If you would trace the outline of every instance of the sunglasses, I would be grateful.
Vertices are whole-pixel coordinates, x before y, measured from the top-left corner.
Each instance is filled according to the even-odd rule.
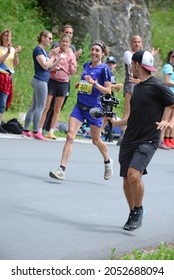
[[[47,37],[50,41],[54,39],[51,37]]]
[[[171,55],[172,58],[174,58],[174,55]]]

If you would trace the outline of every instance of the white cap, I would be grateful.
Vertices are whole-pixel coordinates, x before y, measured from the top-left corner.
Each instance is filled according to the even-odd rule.
[[[141,64],[141,66],[149,71],[154,72],[155,72],[158,70],[153,66],[154,62],[154,58],[152,54],[148,51],[142,50],[139,51],[135,52],[132,57],[132,61],[139,62],[137,63]]]

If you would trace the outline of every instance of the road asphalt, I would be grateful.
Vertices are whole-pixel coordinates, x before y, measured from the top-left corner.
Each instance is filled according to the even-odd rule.
[[[43,141],[32,139],[25,139],[17,135],[6,135],[0,134],[0,253],[0,260],[105,260],[110,258],[113,249],[119,254],[130,252],[134,249],[140,249],[152,246],[158,245],[162,242],[174,242],[174,150],[162,150],[158,149],[148,168],[148,175],[143,177],[145,187],[144,206],[146,210],[142,227],[136,231],[130,232],[124,231],[122,228],[127,219],[129,211],[122,189],[122,179],[119,175],[118,153],[120,148],[114,143],[107,143],[110,156],[114,161],[114,176],[108,181],[103,180],[104,167],[103,160],[97,148],[88,140],[75,140],[72,156],[67,167],[66,180],[62,181],[53,179],[48,176],[49,171],[58,168],[65,139]]]

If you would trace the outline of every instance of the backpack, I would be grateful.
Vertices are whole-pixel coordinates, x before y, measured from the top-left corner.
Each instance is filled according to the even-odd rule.
[[[56,128],[61,132],[63,132],[67,133],[68,131],[68,124],[65,122],[58,122],[56,126]]]
[[[8,133],[17,134],[22,134],[23,128],[23,127],[16,118],[14,118],[10,120],[6,123],[3,123],[2,126]]]
[[[84,122],[80,128],[77,133],[77,136],[83,136],[81,137],[85,138],[91,139],[90,131],[90,127],[86,121],[84,121]]]

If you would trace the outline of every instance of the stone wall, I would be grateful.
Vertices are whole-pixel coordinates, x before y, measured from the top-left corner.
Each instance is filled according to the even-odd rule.
[[[90,34],[93,40],[100,39],[102,40],[111,47],[111,53],[122,59],[123,51],[129,49],[130,38],[135,34],[139,34],[142,38],[144,48],[151,50],[151,37],[149,17],[148,10],[144,0],[94,0],[96,1],[88,0],[84,1],[78,0],[54,0],[50,1],[46,0],[39,0],[40,4],[49,16],[53,27],[67,24],[68,23],[74,27],[74,37],[73,41],[77,47],[79,47],[84,38],[86,33]],[[59,35],[62,30],[58,30]]]

